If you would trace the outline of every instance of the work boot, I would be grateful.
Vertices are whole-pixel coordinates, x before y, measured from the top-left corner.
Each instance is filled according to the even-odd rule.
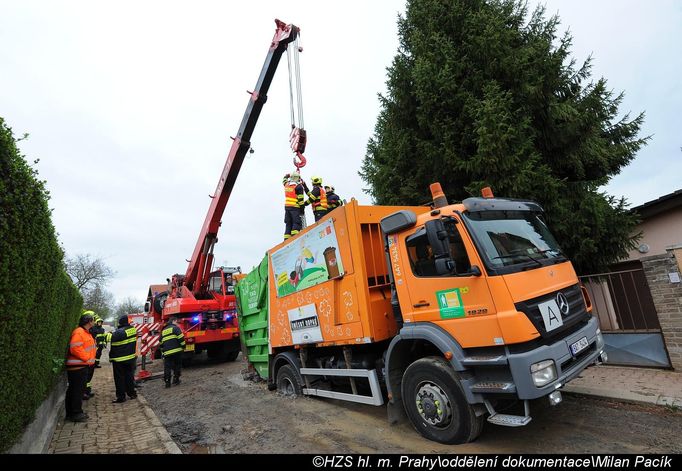
[[[179,377],[175,377],[173,381],[173,385],[179,385],[180,383],[180,379]]]
[[[87,417],[84,413],[80,413],[72,416],[67,416],[66,419],[72,422],[85,422],[87,421]]]
[[[171,383],[170,380],[166,380],[168,381],[165,381],[165,386],[166,388],[170,388],[171,387]]]
[[[126,402],[126,398],[124,397],[125,398],[120,399],[122,398],[118,398],[115,400],[111,402],[113,403],[121,403]]]

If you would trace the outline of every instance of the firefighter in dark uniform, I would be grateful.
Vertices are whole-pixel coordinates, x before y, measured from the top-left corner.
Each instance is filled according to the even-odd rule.
[[[88,400],[96,394],[92,390],[92,380],[95,368],[98,367],[100,350],[99,349],[94,363],[88,367],[88,372],[86,384],[83,393],[83,400]],[[95,341],[96,345],[98,341],[97,335],[101,329],[102,334],[104,331],[101,325],[102,320],[94,311],[88,310],[83,313],[92,316],[95,324],[89,330],[89,332]]]
[[[328,208],[328,212],[330,212],[334,209],[338,207],[343,205],[343,202],[337,194],[335,194],[335,190],[333,186],[323,186],[326,193]]]
[[[328,207],[327,204],[326,192],[322,186],[322,177],[312,177],[313,189],[307,192],[309,198],[305,203],[306,206],[310,204],[312,205],[313,213],[315,218],[315,222],[319,221],[323,216],[327,214]]]
[[[136,365],[136,352],[137,332],[136,328],[130,325],[127,315],[122,315],[118,321],[118,329],[112,334],[107,334],[111,342],[109,359],[113,367],[113,372],[116,391],[116,399],[113,403],[121,403],[126,401],[126,393],[130,399],[134,399],[138,396],[135,390],[134,372]]]
[[[95,368],[101,368],[100,361],[102,351],[106,344],[106,333],[103,327],[103,319],[96,315],[95,318],[95,325],[90,330],[91,333],[95,338],[97,349],[95,364]]]
[[[161,335],[160,347],[164,360],[164,379],[166,388],[171,388],[171,370],[173,374],[173,385],[180,385],[180,379],[183,353],[185,348],[185,344],[184,335],[181,329],[177,325],[177,319],[171,316],[162,330]]]
[[[285,196],[285,231],[284,238],[285,240],[299,233],[302,227],[302,221],[301,219],[304,207],[304,203],[305,185],[302,181],[298,172],[292,172],[294,173],[285,175],[283,181]]]

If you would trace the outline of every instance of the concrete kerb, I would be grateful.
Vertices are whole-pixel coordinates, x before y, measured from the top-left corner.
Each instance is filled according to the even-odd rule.
[[[65,413],[63,407],[67,385],[66,373],[62,373],[60,377],[52,391],[37,410],[33,421],[28,425],[19,439],[7,452],[9,454],[23,454],[27,453],[36,454],[43,454],[48,452],[56,427],[63,418]]]
[[[182,454],[182,452],[172,439],[169,434],[147,402],[143,395],[138,392],[137,400],[143,405],[145,414],[150,420],[151,424],[152,424],[157,435],[163,443],[169,454]]]

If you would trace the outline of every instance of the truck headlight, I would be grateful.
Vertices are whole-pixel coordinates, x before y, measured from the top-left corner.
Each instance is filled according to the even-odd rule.
[[[531,376],[536,387],[542,387],[557,379],[557,373],[554,360],[545,360],[531,365]]]

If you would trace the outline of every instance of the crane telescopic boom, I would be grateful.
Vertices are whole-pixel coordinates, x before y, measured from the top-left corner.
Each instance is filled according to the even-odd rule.
[[[196,296],[200,297],[206,292],[209,275],[213,260],[213,250],[224,211],[245,156],[250,148],[250,140],[264,103],[267,99],[267,93],[282,55],[286,51],[289,44],[296,39],[299,33],[299,28],[292,24],[288,25],[279,20],[275,20],[276,30],[255,88],[252,92],[238,132],[235,136],[208,211],[185,275],[180,284],[185,287]]]

